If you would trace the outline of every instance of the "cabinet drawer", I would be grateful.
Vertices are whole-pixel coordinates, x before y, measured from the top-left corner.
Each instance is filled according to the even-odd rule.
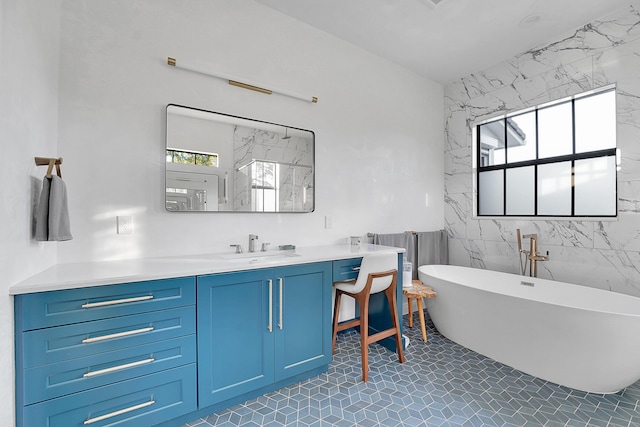
[[[333,282],[351,280],[357,278],[360,265],[362,261],[362,258],[354,258],[352,259],[348,259],[333,261],[333,269],[332,280]]]
[[[24,373],[24,404],[30,404],[105,385],[196,362],[196,338],[194,334],[187,336],[138,346],[67,361],[26,369]]]
[[[41,328],[88,321],[171,308],[195,304],[195,277],[180,278],[159,280],[104,286],[28,294],[16,296],[16,315],[19,319],[23,331]]]
[[[107,426],[132,427],[151,426],[196,410],[196,364],[190,364],[185,366],[110,385],[28,406],[24,410],[24,426],[71,427],[83,427],[88,426],[103,427]]]
[[[24,368],[28,368],[111,351],[134,346],[192,334],[196,332],[195,319],[195,306],[180,308],[69,325],[26,332],[23,335],[23,345],[25,350],[23,356]]]

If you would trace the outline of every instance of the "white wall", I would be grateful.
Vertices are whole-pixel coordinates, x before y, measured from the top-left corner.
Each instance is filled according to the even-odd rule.
[[[248,244],[248,233],[259,234],[261,243],[311,245],[346,242],[346,236],[375,232],[442,229],[443,225],[443,87],[252,1],[151,0],[63,1],[61,39],[59,144],[64,158],[74,240],[59,246],[59,261],[68,262],[231,250],[230,243]],[[177,214],[164,211],[164,111],[169,102],[313,130],[316,134],[316,212],[308,214]],[[167,66],[166,56],[200,64],[225,73],[319,97],[317,105],[277,95],[269,96],[227,85],[223,81]],[[116,235],[115,216],[133,215],[134,235]],[[334,228],[324,229],[324,217],[332,216]]]
[[[3,161],[0,170],[0,181],[2,185],[0,208],[0,267],[1,276],[0,290],[4,294],[0,299],[0,364],[3,368],[0,372],[0,413],[1,425],[14,425],[13,324],[13,300],[8,294],[8,288],[15,283],[55,263],[57,242],[36,243],[32,239],[32,220],[34,209],[34,200],[38,197],[45,168],[35,167],[34,156],[61,156],[57,149],[59,21],[60,13],[60,2],[56,0],[37,2],[14,0],[2,0],[0,11],[0,137]]]
[[[450,239],[450,257],[452,263],[515,273],[519,270],[515,230],[520,227],[523,233],[537,233],[540,252],[550,251],[550,261],[538,264],[538,276],[640,296],[640,161],[640,77],[638,73],[640,66],[640,29],[637,25],[640,1],[633,0],[630,6],[545,45],[532,49],[505,62],[450,83],[445,88],[445,193],[445,220]],[[622,154],[621,170],[618,174],[618,217],[614,220],[581,219],[569,220],[490,219],[475,219],[472,212],[473,194],[472,182],[471,123],[607,85],[612,83],[617,85],[617,145]]]

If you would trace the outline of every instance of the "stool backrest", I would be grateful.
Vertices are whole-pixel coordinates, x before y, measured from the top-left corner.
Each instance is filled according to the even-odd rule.
[[[398,258],[396,253],[373,253],[364,256],[359,270],[357,279],[354,286],[353,293],[359,292],[365,288],[369,274],[372,273],[379,273],[393,270],[397,271],[398,265]],[[392,281],[392,275],[379,278],[374,278],[370,293],[373,294],[383,291],[391,285]]]

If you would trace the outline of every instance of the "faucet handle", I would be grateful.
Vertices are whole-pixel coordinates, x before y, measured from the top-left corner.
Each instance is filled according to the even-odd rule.
[[[240,244],[231,244],[230,247],[235,247],[236,249],[236,253],[243,253],[242,245]]]
[[[261,247],[261,251],[264,252],[268,251],[267,250],[267,247],[271,244],[269,243],[262,243]]]

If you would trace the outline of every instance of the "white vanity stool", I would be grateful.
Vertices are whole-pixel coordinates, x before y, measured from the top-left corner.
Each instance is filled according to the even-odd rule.
[[[334,282],[336,291],[333,321],[333,329],[332,352],[335,352],[336,337],[338,332],[357,326],[360,326],[363,381],[368,381],[368,345],[391,336],[395,336],[397,353],[400,363],[404,363],[405,359],[403,351],[396,301],[396,286],[398,259],[396,253],[374,253],[363,256],[357,279],[343,282]],[[370,294],[384,292],[388,301],[392,323],[392,327],[369,336],[369,302]],[[340,301],[343,294],[351,297],[358,301],[360,317],[338,324],[338,320],[340,309]]]

